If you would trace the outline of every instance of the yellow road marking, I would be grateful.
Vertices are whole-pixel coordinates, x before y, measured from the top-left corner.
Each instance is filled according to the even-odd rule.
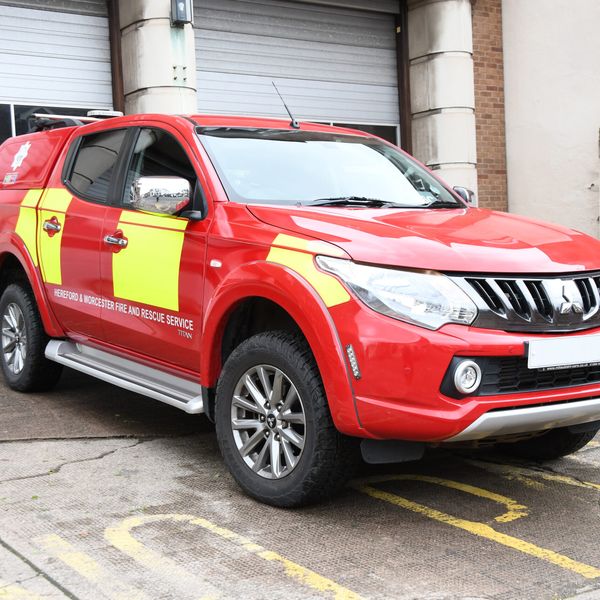
[[[2,580],[0,578],[0,600],[43,600],[42,597],[19,586]]]
[[[354,487],[359,491],[375,498],[414,512],[442,523],[448,524],[468,532],[476,536],[481,537],[519,551],[591,579],[600,577],[600,569],[574,560],[568,557],[523,540],[497,531],[486,524],[462,519],[412,501],[398,495],[378,489],[369,485],[357,483]],[[404,479],[424,480],[422,476],[413,475],[399,476]],[[376,483],[399,480],[393,477],[380,477]],[[466,491],[464,484],[459,484],[456,488]],[[480,492],[477,496],[484,497]],[[479,488],[475,488],[481,491],[486,491]]]
[[[86,579],[101,589],[104,594],[113,600],[147,600],[147,596],[141,591],[115,579],[114,575],[106,570],[93,559],[86,554],[78,550],[58,535],[53,534],[37,538],[34,542],[59,559]]]
[[[189,580],[190,576],[188,572],[173,561],[165,557],[159,553],[146,547],[133,537],[132,530],[145,524],[168,521],[183,522],[199,526],[207,531],[231,542],[247,551],[267,561],[278,563],[283,566],[285,575],[321,593],[331,595],[337,600],[360,600],[359,595],[327,578],[320,575],[315,572],[289,560],[275,552],[266,549],[250,540],[228,529],[219,526],[205,519],[191,515],[179,514],[165,514],[130,517],[113,527],[109,527],[105,532],[105,538],[115,547],[149,569],[154,570],[158,567],[172,577],[179,579],[183,577]]]
[[[491,463],[480,461],[473,459],[464,459],[466,463],[476,466],[493,473],[516,479],[527,485],[540,482],[536,482],[531,478],[536,478],[544,480],[587,489],[600,490],[600,484],[596,483],[579,480],[570,476],[561,474],[553,473],[516,465]]]
[[[397,475],[389,475],[372,477],[361,480],[361,483],[366,483],[371,484],[395,481],[420,481],[458,490],[478,497],[490,500],[505,506],[508,510],[494,519],[498,522],[510,522],[520,518],[528,516],[528,510],[526,506],[519,504],[514,500],[510,498],[482,488],[463,483],[432,476],[422,475],[401,474]]]

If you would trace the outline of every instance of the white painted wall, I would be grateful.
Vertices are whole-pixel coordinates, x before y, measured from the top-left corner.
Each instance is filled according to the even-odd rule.
[[[596,0],[503,0],[503,17],[508,185],[510,211],[559,223],[595,235],[600,233],[598,219],[600,215],[599,205],[600,61],[600,2]]]

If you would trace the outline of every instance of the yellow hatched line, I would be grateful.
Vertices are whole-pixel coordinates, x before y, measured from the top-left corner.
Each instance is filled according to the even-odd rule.
[[[19,586],[0,579],[0,600],[43,600],[42,597]]]
[[[51,534],[34,540],[38,545],[60,560],[96,586],[107,596],[114,600],[148,600],[147,596],[141,591],[127,584],[120,582],[115,576],[86,554],[78,550],[68,542],[57,535]]]
[[[553,551],[536,545],[521,539],[497,531],[486,524],[462,519],[412,501],[398,495],[378,489],[369,485],[356,484],[355,489],[372,497],[419,514],[439,522],[456,527],[473,535],[492,541],[550,563],[562,568],[576,573],[586,578],[592,579],[600,577],[600,569],[577,561]],[[421,476],[407,476],[406,478],[421,480]],[[393,480],[395,478],[381,478],[378,482]]]
[[[361,480],[361,484],[372,484],[396,481],[417,481],[429,483],[457,490],[485,499],[493,501],[506,507],[508,511],[494,518],[498,522],[510,522],[520,518],[528,516],[529,512],[527,507],[506,496],[478,487],[469,484],[432,476],[408,474],[401,474],[397,475],[388,475],[371,477]]]
[[[483,469],[493,473],[521,481],[527,485],[531,483],[533,479],[541,479],[547,481],[583,488],[595,490],[600,490],[600,484],[577,479],[568,475],[561,474],[538,470],[522,466],[506,464],[490,463],[473,459],[465,459],[464,462]]]
[[[117,525],[106,530],[105,537],[111,544],[141,564],[155,571],[158,567],[172,577],[184,577],[189,578],[189,574],[180,566],[157,552],[146,547],[133,537],[132,530],[146,524],[166,521],[183,522],[199,526],[209,532],[229,541],[266,561],[279,563],[283,567],[285,575],[320,593],[334,598],[338,600],[360,600],[361,596],[323,576],[255,543],[251,540],[225,528],[219,526],[205,519],[191,515],[179,514],[163,514],[132,517],[126,519]]]

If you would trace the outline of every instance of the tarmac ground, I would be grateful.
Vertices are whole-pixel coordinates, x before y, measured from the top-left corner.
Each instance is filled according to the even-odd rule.
[[[339,497],[326,503],[299,510],[282,510],[259,504],[242,493],[227,472],[219,454],[213,429],[208,421],[67,370],[54,392],[25,395],[0,387],[0,600],[68,599],[73,600],[125,600],[237,598],[252,599],[372,598],[377,599],[600,599],[600,443],[595,440],[573,456],[544,464],[514,461],[488,451],[432,450],[423,461],[374,469],[367,466]]]

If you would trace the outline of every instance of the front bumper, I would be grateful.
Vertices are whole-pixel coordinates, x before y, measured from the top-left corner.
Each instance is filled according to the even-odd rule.
[[[526,357],[526,342],[543,334],[521,334],[456,325],[446,325],[436,332],[401,322],[378,314],[354,300],[330,309],[343,346],[352,345],[360,371],[360,379],[353,378],[355,406],[361,429],[350,433],[364,437],[432,442],[473,440],[517,433],[524,433],[600,420],[600,382],[572,386],[477,395],[456,398],[442,392],[442,384],[449,367],[455,357],[511,357],[516,359]],[[579,336],[599,333],[599,329],[594,329],[565,335]]]
[[[600,397],[586,400],[567,402],[542,406],[528,406],[520,408],[493,410],[484,414],[461,432],[446,440],[449,442],[470,441],[506,435],[531,432],[600,421]]]

